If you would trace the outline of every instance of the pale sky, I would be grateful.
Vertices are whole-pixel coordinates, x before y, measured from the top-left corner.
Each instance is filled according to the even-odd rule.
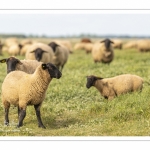
[[[61,36],[86,34],[107,35],[119,35],[140,36],[150,36],[150,14],[0,14],[0,34],[4,34],[8,33],[9,34],[13,33],[14,34],[23,34],[27,35],[31,34],[36,35],[42,36],[40,35],[53,36]]]

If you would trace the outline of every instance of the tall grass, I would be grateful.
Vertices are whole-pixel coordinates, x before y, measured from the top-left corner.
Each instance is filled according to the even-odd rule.
[[[150,82],[150,53],[141,53],[134,50],[115,50],[115,57],[113,61],[110,65],[104,64],[95,64],[92,59],[91,54],[87,54],[83,51],[76,51],[70,55],[69,59],[62,72],[62,76],[59,80],[53,79],[49,86],[46,97],[41,108],[41,114],[44,125],[48,128],[44,129],[38,128],[37,121],[35,113],[33,106],[27,107],[27,114],[24,120],[24,126],[20,128],[16,128],[17,122],[18,122],[17,115],[17,108],[12,106],[11,105],[10,112],[10,126],[4,126],[4,112],[3,107],[1,102],[0,105],[0,135],[3,136],[150,136],[150,85],[147,83]],[[142,77],[146,81],[144,85],[143,91],[140,93],[136,92],[134,93],[130,93],[117,97],[111,101],[104,99],[97,90],[93,87],[89,89],[86,88],[86,76],[91,74],[103,77],[111,77],[125,73],[129,73],[138,75]],[[0,64],[0,88],[6,75],[6,64]],[[7,57],[7,53],[0,57],[3,58]],[[23,57],[18,56],[18,58],[23,59]]]

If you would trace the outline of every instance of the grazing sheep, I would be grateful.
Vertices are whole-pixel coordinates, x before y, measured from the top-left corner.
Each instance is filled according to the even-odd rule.
[[[42,43],[34,43],[36,44],[32,44],[27,51],[25,57],[27,59],[35,60],[40,61],[45,63],[52,62],[53,60],[54,53],[51,47],[46,44]]]
[[[120,49],[121,51],[123,43],[122,40],[118,39],[114,39],[113,42],[114,42],[113,47],[114,48]]]
[[[137,49],[141,52],[146,52],[150,51],[150,40],[144,39],[145,40],[141,40],[137,41]]]
[[[92,43],[90,39],[88,38],[84,38],[80,40],[82,41],[80,42],[87,43]]]
[[[27,73],[30,74],[34,73],[34,72],[39,65],[43,63],[41,62],[36,61],[38,60],[20,60],[15,57],[10,57],[8,58],[7,58],[0,60],[0,63],[6,63],[7,67],[7,74],[11,72],[12,71],[19,70]]]
[[[137,44],[137,41],[135,40],[131,40],[133,41],[129,41],[123,45],[123,49],[135,49]]]
[[[109,63],[113,60],[114,56],[114,53],[113,48],[111,44],[114,42],[110,41],[112,40],[106,39],[104,40],[99,43],[95,43],[92,50],[92,56],[95,63],[100,62],[105,63]]]
[[[124,75],[119,75],[115,77],[109,78],[105,78],[97,77],[93,75],[89,76],[87,76],[87,80],[86,87],[89,88],[94,85],[101,94],[104,98],[111,100],[115,97],[125,93],[132,92],[140,90],[141,91],[143,87],[143,79],[140,77],[136,75],[126,74],[122,74]]]
[[[49,46],[53,49],[54,53],[53,62],[57,67],[59,70],[60,68],[61,72],[68,59],[69,55],[69,50],[65,47],[63,47],[54,42],[50,42],[52,43],[49,43]]]
[[[17,106],[18,106],[18,115],[19,121],[17,127],[21,127],[23,125],[23,121],[26,115],[26,111],[27,105],[34,105],[38,122],[38,126],[42,128],[46,128],[45,127],[42,122],[40,112],[40,108],[45,97],[47,89],[52,79],[55,78],[59,79],[60,78],[62,74],[61,73],[53,64],[49,63],[45,64],[46,63],[42,63],[41,65],[37,67],[36,71],[32,74],[28,74],[24,72],[20,71],[14,71],[8,74],[7,75],[4,80],[2,84],[2,91],[1,96],[5,111],[5,125],[9,125],[9,119],[8,115],[10,106],[11,104]]]
[[[83,48],[86,52],[87,54],[92,52],[93,44],[94,43],[84,43]]]

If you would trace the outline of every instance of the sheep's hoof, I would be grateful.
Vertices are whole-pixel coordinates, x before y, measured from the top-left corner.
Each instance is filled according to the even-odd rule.
[[[4,122],[4,125],[9,126],[9,122]]]
[[[38,127],[45,129],[47,128],[43,125],[39,125]]]
[[[19,127],[23,126],[23,124],[19,125],[18,123],[17,128],[21,128]]]

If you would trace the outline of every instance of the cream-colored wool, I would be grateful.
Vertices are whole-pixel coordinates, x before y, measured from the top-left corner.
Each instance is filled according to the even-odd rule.
[[[8,74],[7,75],[4,80],[2,84],[2,89],[1,96],[2,102],[4,106],[5,110],[5,124],[8,125],[9,123],[8,114],[10,105],[18,106],[18,107],[20,111],[19,116],[19,120],[18,127],[22,126],[23,122],[23,120],[25,117],[26,113],[26,109],[27,105],[34,105],[35,109],[36,109],[36,113],[39,125],[39,127],[45,128],[40,118],[40,108],[45,97],[45,96],[48,86],[53,78],[57,78],[57,79],[61,77],[61,73],[53,64],[47,63],[49,64],[45,64],[39,65],[33,74],[28,74],[24,72],[20,71],[13,71]]]
[[[31,46],[27,51],[25,57],[26,59],[35,60],[36,60],[34,53],[30,53],[33,51],[38,48],[40,48],[45,51],[47,51],[43,53],[42,58],[40,61],[46,63],[52,62],[53,60],[54,53],[51,47],[50,48],[47,44],[41,43],[35,43],[31,45]]]
[[[109,49],[106,49],[105,45],[103,44],[105,43],[95,43],[93,46],[92,53],[92,57],[94,61],[95,62],[110,63],[114,58],[114,51],[112,46],[111,44]]]
[[[150,51],[150,40],[144,39],[142,40],[137,41],[137,49],[141,52],[146,52]]]
[[[112,48],[122,49],[123,41],[119,39],[115,39],[113,40],[114,44],[112,46],[114,47]]]
[[[38,60],[20,60],[22,64],[17,64],[16,66],[16,70],[19,70],[27,73],[30,74],[34,73],[37,67],[43,63],[41,62],[36,61]]]
[[[126,74],[122,74],[124,75],[120,75],[110,78],[98,79],[96,80],[94,85],[101,94],[104,97],[110,99],[108,100],[112,100],[115,97],[120,95],[123,94],[130,92],[139,91],[137,90],[141,91],[143,87],[143,79],[140,77],[136,75]],[[87,78],[91,78],[90,76]]]
[[[31,45],[32,44],[27,44],[23,46],[20,51],[20,55],[25,56],[26,52],[27,52]]]
[[[14,44],[12,45],[8,48],[8,52],[10,56],[14,56],[19,55],[20,51],[20,48],[18,44]]]

